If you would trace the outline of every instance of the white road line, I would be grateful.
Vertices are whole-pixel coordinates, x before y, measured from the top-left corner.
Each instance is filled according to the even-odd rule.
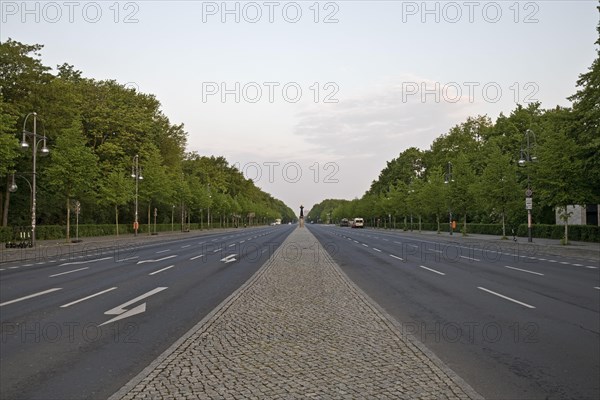
[[[434,269],[430,268],[420,265],[419,267],[430,271],[438,274],[443,276],[446,274],[444,273],[443,273]]]
[[[245,240],[244,240],[238,242],[241,244],[245,242]]]
[[[10,269],[17,269],[20,267],[16,266],[12,266],[14,267],[7,267]]]
[[[201,244],[207,243],[205,242],[198,242],[199,246]]]
[[[22,265],[25,267],[33,266],[33,264],[24,264],[26,265]]]
[[[363,243],[362,245],[366,247],[370,247],[368,245]]]
[[[0,271],[4,271],[5,269],[0,268]]]
[[[111,259],[111,257],[104,257],[104,258],[88,260],[86,261],[81,261],[64,263],[59,265],[60,266],[73,265],[77,265],[82,264],[91,263],[104,260]]]
[[[201,255],[200,255],[190,258],[190,260],[194,260],[204,256],[202,253]]]
[[[594,289],[600,290],[600,287],[594,287]]]
[[[372,249],[378,252],[381,252],[381,250],[376,248],[374,248]]]
[[[573,264],[573,266],[575,266],[580,267],[584,265],[580,264]]]
[[[585,266],[585,268],[592,269],[598,269],[598,267],[592,266]]]
[[[236,246],[235,242],[234,244],[231,244],[227,247],[232,247]]]
[[[167,250],[163,250],[155,252],[155,254],[158,254],[170,251],[170,249],[165,249]]]
[[[184,248],[190,247],[189,243],[188,245],[181,246],[182,250]]]
[[[116,261],[118,262],[122,262],[130,260],[139,258],[139,256],[132,256],[134,257],[130,257],[120,260]]]
[[[554,260],[547,260],[552,263],[556,263],[558,261]]]
[[[518,268],[509,266],[504,266],[507,268],[511,269],[528,273],[537,275],[544,276],[544,274],[528,270]]]
[[[72,302],[59,306],[62,308],[65,308],[78,303],[92,298],[103,294],[111,291],[117,289],[117,287],[113,287],[102,291],[88,296]]]
[[[169,269],[174,267],[176,265],[173,265],[166,267],[162,269],[156,271],[148,274],[149,275],[154,275]]]
[[[431,249],[425,249],[428,251],[439,253],[443,253],[442,251]]]
[[[474,258],[460,255],[459,257],[475,261],[481,261],[478,259]]]
[[[51,277],[49,278],[59,276],[76,272],[88,269],[90,267],[83,267],[85,268],[81,268],[74,270],[69,271],[56,274],[48,276]]]
[[[155,260],[144,260],[138,261],[137,265],[138,264],[147,263],[152,263],[161,261],[176,257],[178,256],[176,255],[172,255],[170,256],[165,257]]]
[[[385,241],[389,241],[389,240],[384,238],[383,240]]]
[[[39,296],[56,291],[61,290],[63,289],[61,288],[53,288],[40,292],[36,293],[16,299],[2,303],[0,303],[0,307],[18,302]]]
[[[214,253],[218,252],[222,250],[221,248],[217,249],[212,252]]]
[[[354,240],[352,240],[354,241],[352,242],[359,243],[358,241]]]
[[[404,244],[402,242],[394,241],[394,243],[399,244]]]
[[[538,258],[538,260],[543,261],[547,261],[547,259],[542,258]]]
[[[524,306],[528,308],[534,309],[537,308],[533,306],[519,301],[498,293],[482,287],[476,287],[479,289],[487,292],[510,301]]]
[[[403,260],[402,261],[404,260],[400,257],[396,256],[392,254],[391,254],[388,256],[395,258],[399,260]]]
[[[566,265],[571,264],[569,262],[561,261],[560,264]]]

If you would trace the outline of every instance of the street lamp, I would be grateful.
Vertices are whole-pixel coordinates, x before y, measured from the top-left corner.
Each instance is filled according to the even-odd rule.
[[[138,211],[138,184],[139,180],[143,180],[143,177],[141,173],[141,169],[139,166],[139,155],[135,154],[133,161],[131,177],[135,179],[135,212],[134,229],[134,233],[137,237],[139,228]]]
[[[449,184],[450,182],[454,182],[454,180],[452,176],[452,163],[448,161],[447,166],[447,171],[445,175],[445,179],[444,182],[445,184]],[[452,217],[452,213],[450,205],[450,201],[449,204],[449,235],[453,235]]]
[[[32,247],[35,247],[36,241],[35,231],[36,227],[36,178],[37,156],[37,150],[40,142],[44,142],[41,151],[42,155],[48,154],[49,150],[46,144],[47,137],[44,135],[37,135],[37,112],[32,112],[26,115],[23,125],[21,148],[25,149],[29,148],[29,144],[26,139],[31,136],[33,145],[32,151],[33,157],[33,166],[31,190],[32,194],[31,211]],[[30,132],[25,129],[27,121],[30,116],[33,116],[33,132]],[[15,189],[17,186],[13,183]]]
[[[533,148],[536,144],[536,139],[535,135],[533,131],[528,128],[525,132],[526,144],[526,148],[521,148],[520,153],[520,158],[518,161],[518,165],[524,167],[529,163],[537,161],[537,158],[531,154]],[[529,170],[527,170],[527,189],[525,193],[526,197],[526,206],[528,217],[528,242],[532,242],[532,195],[533,194],[531,188]],[[532,139],[529,139],[531,135]]]

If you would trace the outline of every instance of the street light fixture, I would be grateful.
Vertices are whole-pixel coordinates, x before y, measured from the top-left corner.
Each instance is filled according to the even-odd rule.
[[[452,176],[452,163],[448,161],[447,166],[447,171],[445,175],[445,178],[444,183],[447,184],[451,182],[455,182]],[[449,234],[453,236],[452,215],[451,206],[450,208],[449,206]]]
[[[33,145],[32,151],[33,157],[33,165],[31,191],[32,192],[31,215],[31,229],[32,247],[35,247],[36,241],[35,231],[36,227],[36,179],[37,157],[37,152],[39,144],[43,142],[41,150],[42,155],[48,154],[49,150],[46,144],[47,140],[46,136],[37,134],[37,112],[32,112],[26,115],[23,125],[21,148],[25,149],[29,148],[29,144],[27,141],[27,137],[31,137]],[[27,121],[30,116],[33,116],[33,132],[26,131],[26,125]],[[13,183],[12,187],[16,190],[16,185],[13,178]]]
[[[532,154],[532,150],[536,143],[536,138],[534,133],[530,128],[525,131],[526,144],[526,148],[521,148],[520,153],[520,158],[518,161],[518,166],[525,167],[528,163],[537,161],[537,157]],[[527,170],[527,189],[525,193],[526,197],[526,206],[528,217],[528,242],[532,242],[532,207],[533,203],[532,196],[533,193],[531,189],[529,170]]]
[[[141,173],[141,169],[139,166],[139,155],[135,154],[133,161],[131,177],[135,179],[135,212],[134,229],[134,233],[137,237],[139,228],[138,209],[138,184],[139,180],[143,180],[143,177]]]

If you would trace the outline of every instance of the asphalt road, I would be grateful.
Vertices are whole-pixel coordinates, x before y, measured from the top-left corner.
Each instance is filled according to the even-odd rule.
[[[296,226],[284,226],[242,229],[223,233],[207,234],[132,246],[124,242],[110,250],[92,251],[82,254],[66,254],[51,256],[33,263],[13,262],[0,264],[0,399],[106,399],[138,373],[253,275]]]
[[[404,333],[414,335],[482,395],[489,399],[600,399],[600,273],[597,260],[586,260],[544,255],[542,247],[534,254],[516,253],[488,244],[463,245],[449,242],[447,238],[426,237],[400,232],[354,229],[320,225],[307,225],[348,276],[385,310],[399,321]]]

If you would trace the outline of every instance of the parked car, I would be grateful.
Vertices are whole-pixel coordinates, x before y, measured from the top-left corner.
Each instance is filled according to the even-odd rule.
[[[347,218],[343,218],[340,223],[341,228],[342,227],[346,227],[350,226],[349,221]]]

